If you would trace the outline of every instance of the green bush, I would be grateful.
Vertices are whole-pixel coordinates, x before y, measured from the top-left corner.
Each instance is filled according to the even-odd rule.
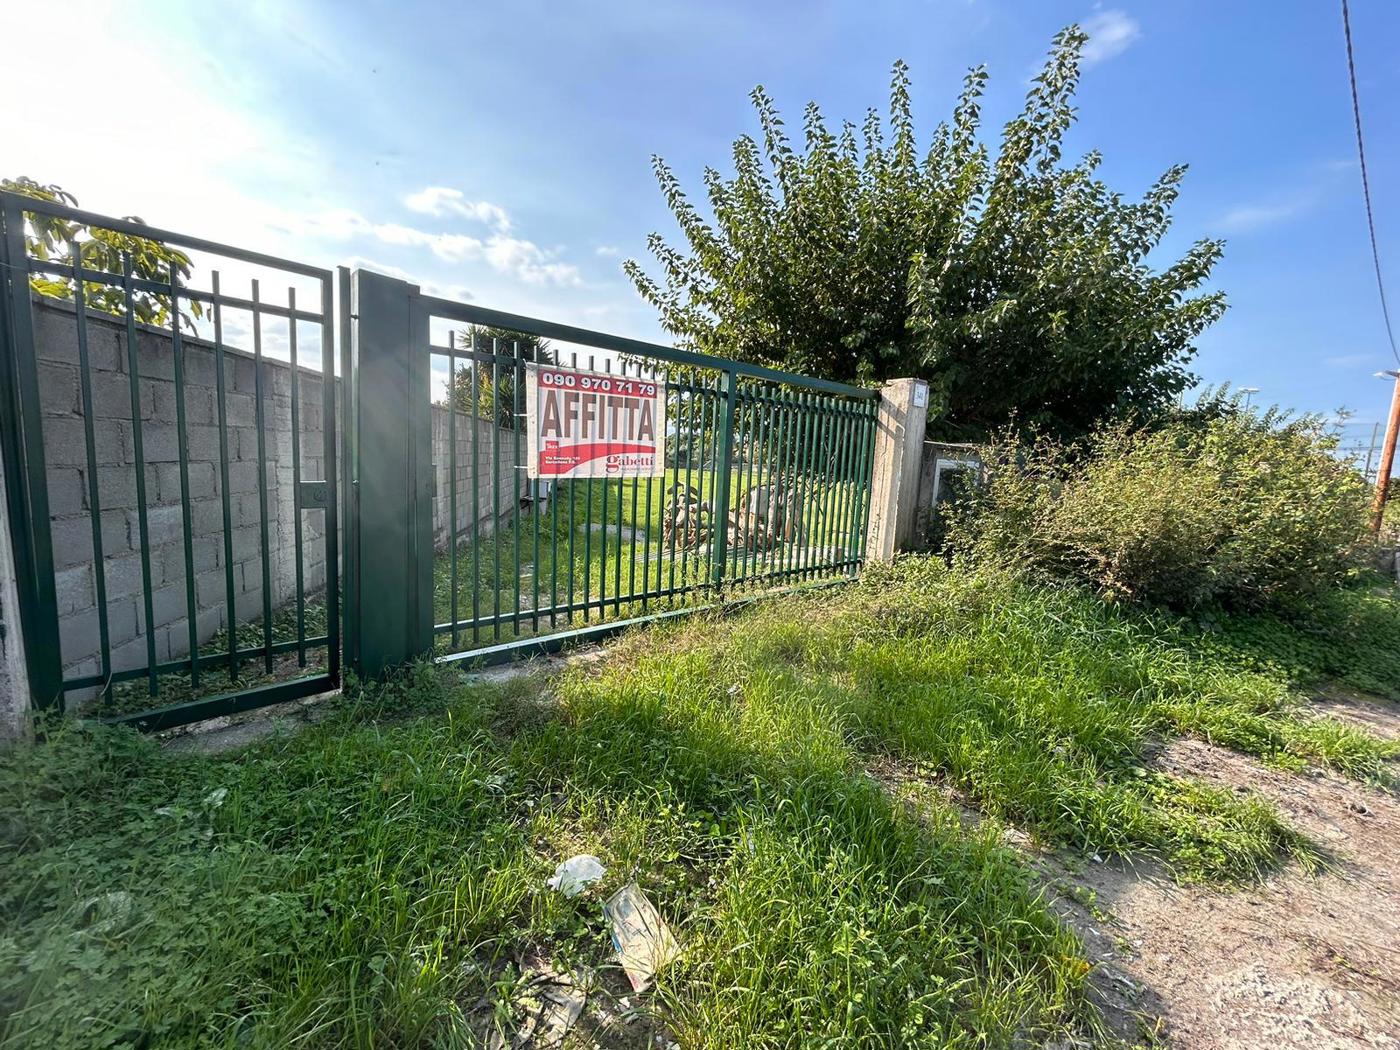
[[[948,540],[952,551],[980,560],[1020,565],[1061,577],[1087,581],[1109,600],[1140,600],[1189,612],[1217,606],[1251,609],[1277,607],[1358,578],[1369,546],[1366,487],[1358,472],[1336,456],[1337,436],[1316,416],[1289,420],[1272,411],[1259,416],[1238,412],[1182,415],[1150,430],[1117,425],[1099,431],[1075,447],[1042,438],[1004,440],[988,450],[988,484],[956,511]]]

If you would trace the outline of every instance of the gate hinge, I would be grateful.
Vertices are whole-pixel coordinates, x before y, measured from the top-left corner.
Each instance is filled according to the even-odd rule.
[[[329,505],[329,489],[327,481],[302,481],[300,485],[298,496],[299,507],[303,510],[326,510]]]

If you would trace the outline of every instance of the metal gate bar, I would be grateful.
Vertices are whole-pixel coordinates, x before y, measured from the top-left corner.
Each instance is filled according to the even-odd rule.
[[[87,712],[153,729],[327,690],[340,682],[336,477],[337,438],[332,285],[329,271],[5,191],[0,197],[6,272],[0,369],[7,419],[3,432],[7,485],[22,569],[20,595],[28,667],[36,707],[63,709],[72,695],[97,694]],[[91,536],[96,652],[63,653],[49,512],[44,402],[39,392],[33,282],[44,296],[71,304],[81,428],[83,495]],[[213,359],[220,521],[222,536],[223,612],[227,644],[216,658],[201,635],[201,600],[196,578],[189,360],[192,345]],[[263,341],[265,317],[284,320],[290,352],[290,476],[290,498],[294,564],[295,638],[275,638],[268,437],[269,365]],[[260,644],[241,639],[234,561],[228,366],[223,313],[233,308],[251,316],[252,427],[255,449],[245,451],[240,435],[240,468],[252,458],[256,490],[240,502],[240,521],[255,519],[256,546],[238,570],[259,570],[243,592],[261,591]],[[114,666],[109,560],[116,556],[105,543],[103,469],[118,481],[128,465],[134,478],[135,557],[139,564],[139,614],[135,627],[145,658]],[[321,327],[321,425],[324,480],[304,491],[297,324],[314,323]],[[258,277],[251,277],[249,298],[223,293],[218,269],[208,268],[208,291],[182,281],[192,262],[184,250],[210,255],[219,265],[268,270],[318,286],[320,309],[300,309],[291,283],[286,306],[262,299]],[[324,632],[307,637],[302,515],[324,510]],[[97,404],[93,350],[96,324],[124,345],[114,368],[124,372],[129,415],[113,415],[110,400]],[[160,508],[167,536],[172,511],[178,511],[178,536],[162,550],[163,606],[158,617],[152,514]],[[324,648],[323,667],[288,681],[274,681],[274,656],[296,652],[298,672],[307,666],[307,649]],[[53,258],[37,240],[31,252],[25,236],[36,222],[56,226],[67,253]],[[168,463],[173,429],[175,483],[153,500],[150,488],[154,467]],[[111,458],[124,421],[130,429],[130,464]],[[177,633],[186,652],[160,659],[157,628],[174,651]],[[193,336],[197,315],[212,322],[212,343]],[[147,703],[118,686],[144,679]],[[239,664],[261,657],[261,667],[245,678]],[[109,427],[101,445],[96,432],[99,418]],[[144,376],[143,356],[161,373]],[[157,402],[173,412],[173,421],[156,413]],[[148,440],[162,439],[154,462]],[[205,622],[219,607],[205,601]],[[168,685],[174,703],[158,704]],[[168,378],[174,406],[164,404]],[[90,659],[96,671],[74,669]],[[210,661],[224,664],[215,676]],[[169,324],[151,325],[165,314]]]

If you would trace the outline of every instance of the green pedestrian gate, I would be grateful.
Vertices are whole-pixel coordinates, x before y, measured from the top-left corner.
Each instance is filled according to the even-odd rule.
[[[647,620],[854,576],[863,560],[878,395],[866,390],[423,295],[413,285],[366,271],[330,271],[5,192],[0,198],[6,285],[0,300],[0,436],[27,675],[36,708],[73,710],[154,730],[337,688],[341,662],[370,677],[425,655],[474,666],[555,650]],[[665,405],[663,476],[543,481],[527,477],[526,367],[555,365],[656,388]]]
[[[2,193],[0,217],[5,284],[0,301],[0,434],[25,667],[35,709],[74,709],[155,729],[324,692],[341,681],[333,272],[12,193]]]

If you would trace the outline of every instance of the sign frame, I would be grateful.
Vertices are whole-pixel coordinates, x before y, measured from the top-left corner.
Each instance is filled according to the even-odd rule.
[[[525,362],[527,443],[527,476],[533,480],[568,480],[664,477],[666,468],[666,381],[545,363]],[[543,431],[547,428],[554,432],[547,438]],[[616,432],[620,425],[624,432],[620,438]],[[650,429],[649,440],[641,432]]]

